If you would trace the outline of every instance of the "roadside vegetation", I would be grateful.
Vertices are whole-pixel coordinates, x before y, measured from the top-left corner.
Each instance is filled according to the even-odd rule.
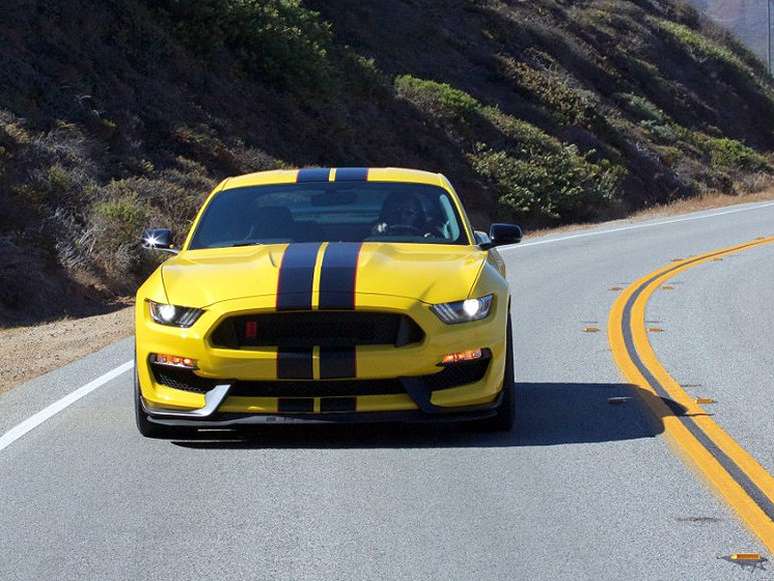
[[[697,199],[711,191],[732,197],[766,187],[774,171],[774,88],[762,64],[724,32],[706,22],[684,3],[665,0],[563,2],[559,0],[423,0],[387,2],[344,0],[116,0],[6,0],[0,8],[0,256],[0,321],[5,324],[96,311],[118,296],[129,294],[158,260],[139,251],[136,237],[146,224],[171,226],[181,239],[205,194],[225,176],[272,168],[311,165],[401,165],[445,172],[457,186],[478,226],[494,219],[516,221],[532,229],[615,218],[673,201]]]

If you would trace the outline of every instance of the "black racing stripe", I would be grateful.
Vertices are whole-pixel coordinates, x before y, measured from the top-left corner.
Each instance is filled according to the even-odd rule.
[[[315,242],[313,243],[293,243],[288,245],[282,257],[278,279],[278,283],[276,299],[276,307],[278,311],[295,310],[311,310],[312,298],[312,290],[315,264],[321,243]]]
[[[279,348],[277,354],[277,366],[276,373],[278,379],[313,379],[313,348]]]
[[[280,398],[278,401],[278,412],[314,412],[314,398]]]
[[[322,263],[319,292],[319,309],[324,310],[353,310],[355,306],[355,290],[358,259],[362,243],[330,243],[326,248]]]
[[[336,168],[335,175],[335,181],[367,181],[368,177],[368,168],[352,167],[345,168]]]
[[[356,347],[340,348],[332,348],[320,347],[320,379],[352,378],[356,377]]]
[[[321,398],[320,403],[320,412],[345,412],[349,411],[353,412],[356,411],[356,397],[332,397],[330,398]]]
[[[774,504],[760,488],[741,469],[730,457],[725,454],[691,417],[677,414],[678,419],[726,471],[769,518],[774,520]],[[661,276],[689,264],[703,260],[712,255],[697,258],[690,261],[681,263],[670,269],[655,275],[642,283],[629,298],[624,308],[622,324],[625,344],[630,358],[643,376],[662,399],[670,400],[670,394],[645,365],[636,350],[631,327],[631,313],[634,303],[648,285]],[[716,254],[724,254],[727,252],[719,252]]]
[[[305,168],[298,171],[296,183],[312,182],[329,182],[330,168]]]

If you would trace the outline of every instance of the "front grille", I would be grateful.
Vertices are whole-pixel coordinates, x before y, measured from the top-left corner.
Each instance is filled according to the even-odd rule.
[[[351,347],[361,345],[392,345],[398,347],[422,341],[424,334],[421,329],[410,317],[393,313],[309,311],[305,312],[273,313],[232,317],[223,321],[212,334],[211,341],[214,346],[230,348],[271,346],[296,348],[307,347]]]
[[[290,381],[244,381],[216,380],[199,377],[191,370],[151,365],[157,383],[181,390],[205,393],[218,384],[233,383],[229,395],[251,397],[332,397],[401,394],[406,393],[399,379],[328,380]],[[489,357],[477,361],[445,367],[440,372],[420,377],[429,391],[448,389],[480,381],[486,373],[489,363]]]

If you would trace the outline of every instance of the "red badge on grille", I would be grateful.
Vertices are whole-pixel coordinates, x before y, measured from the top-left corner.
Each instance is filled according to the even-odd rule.
[[[257,325],[256,321],[245,321],[245,338],[250,339],[255,339],[257,336]]]

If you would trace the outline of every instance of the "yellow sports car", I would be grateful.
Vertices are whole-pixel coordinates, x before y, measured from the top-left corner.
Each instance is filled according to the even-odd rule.
[[[519,226],[493,223],[488,234],[473,231],[455,190],[442,174],[398,168],[311,168],[262,172],[226,179],[207,198],[179,251],[172,246],[169,229],[146,229],[142,245],[176,254],[160,266],[138,290],[136,304],[135,414],[140,432],[148,437],[173,437],[188,428],[235,427],[247,424],[302,422],[411,422],[475,420],[489,429],[511,429],[514,415],[513,368],[509,310],[510,298],[503,261],[494,246],[521,241]]]

